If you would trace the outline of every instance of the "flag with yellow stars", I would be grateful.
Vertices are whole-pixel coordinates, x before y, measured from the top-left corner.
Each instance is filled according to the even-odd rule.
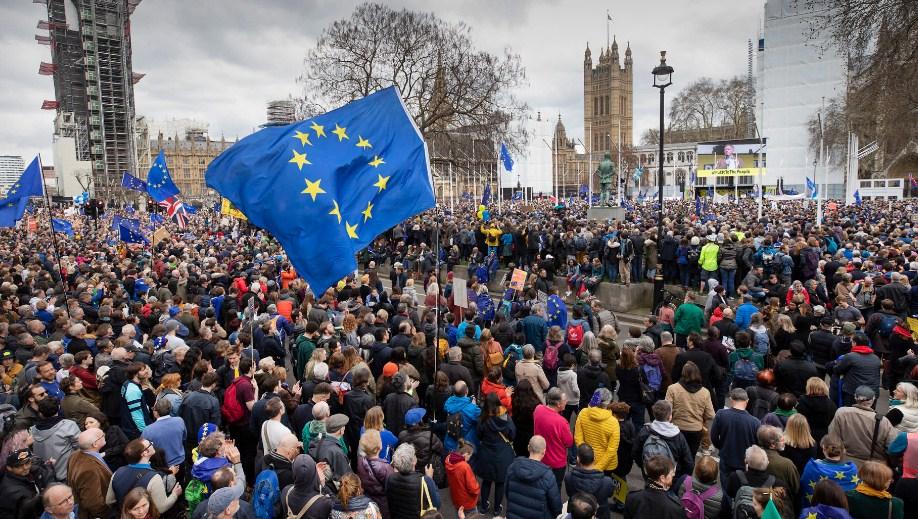
[[[6,194],[0,201],[0,227],[15,227],[17,221],[21,219],[26,209],[30,197],[39,197],[43,196],[41,165],[37,155],[13,185],[7,190]]]
[[[435,202],[426,145],[393,86],[324,114],[287,126],[267,127],[241,140],[218,156],[209,166],[205,175],[207,185],[217,191],[247,216],[252,223],[271,232],[284,247],[297,272],[309,282],[313,291],[319,293],[356,269],[355,254],[392,226],[434,206]]]
[[[853,490],[860,481],[857,466],[852,461],[840,462],[835,462],[828,460],[811,459],[805,466],[801,476],[801,500],[803,508],[809,506],[816,486],[821,481],[829,480],[839,485],[844,492]]]

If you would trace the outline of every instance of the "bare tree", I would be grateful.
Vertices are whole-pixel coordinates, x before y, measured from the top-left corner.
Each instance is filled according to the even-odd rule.
[[[727,80],[714,81],[710,78],[703,77],[685,87],[673,100],[670,106],[670,124],[669,129],[678,131],[705,130],[725,126],[733,126],[732,137],[745,137],[748,100],[748,84],[743,78],[737,77]]]
[[[297,79],[303,88],[303,97],[298,101],[302,117],[323,112],[391,85],[398,87],[406,106],[425,137],[440,133],[459,131],[471,132],[486,138],[505,141],[514,150],[525,146],[525,133],[519,123],[528,107],[513,95],[514,89],[525,81],[525,72],[519,57],[508,49],[498,56],[476,49],[471,40],[471,28],[462,23],[450,24],[431,13],[394,9],[382,4],[368,3],[358,6],[348,18],[335,21],[323,31],[315,47],[309,50],[304,61],[304,73]]]
[[[644,131],[641,136],[641,144],[645,146],[654,145],[659,145],[659,130],[655,128],[651,128]]]

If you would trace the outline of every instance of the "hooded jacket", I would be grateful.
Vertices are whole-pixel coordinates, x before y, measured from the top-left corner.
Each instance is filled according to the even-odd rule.
[[[580,393],[579,403],[582,409],[587,406],[595,390],[601,387],[605,387],[611,390],[613,386],[612,381],[609,376],[605,364],[598,364],[590,363],[577,370],[577,383]]]
[[[714,416],[714,412],[710,392],[699,383],[687,383],[683,381],[672,385],[667,388],[665,399],[671,403],[673,407],[672,423],[682,431],[697,432],[701,431],[704,426],[708,425]]]
[[[283,508],[284,516],[296,515],[308,502],[312,498],[320,493],[320,483],[316,469],[316,463],[309,455],[301,454],[294,460],[293,467],[294,484],[286,486],[282,491],[280,498]],[[327,519],[332,511],[334,501],[331,497],[323,496],[316,500],[307,512],[303,515],[301,519]]]
[[[844,355],[837,363],[833,371],[834,375],[844,375],[842,381],[842,389],[844,393],[854,394],[857,387],[865,385],[873,389],[875,393],[879,394],[881,360],[869,346],[855,345],[850,352]]]
[[[564,477],[566,492],[570,497],[579,492],[584,492],[595,497],[599,505],[596,515],[597,519],[610,519],[609,501],[613,491],[613,486],[612,479],[604,474],[601,470],[593,469],[588,469],[577,466],[572,468],[570,472]]]
[[[335,501],[330,519],[340,519],[365,517],[360,514],[367,514],[367,516],[372,516],[368,513],[368,509],[379,509],[378,505],[366,495],[360,495],[350,498],[346,506],[338,501]]]
[[[468,397],[461,397],[453,395],[444,403],[444,409],[448,415],[452,415],[456,413],[461,413],[462,421],[463,438],[477,448],[478,444],[477,427],[477,421],[482,410]],[[458,445],[457,439],[447,434],[444,441],[447,452],[455,450]]]
[[[551,519],[560,514],[562,508],[561,497],[551,469],[542,463],[525,457],[519,457],[508,468],[505,490],[507,499],[506,506],[506,519]]]
[[[454,506],[469,509],[476,508],[481,491],[480,486],[469,464],[461,454],[454,452],[448,455],[445,462],[445,468],[449,485],[450,493]]]
[[[54,476],[56,481],[65,482],[67,477],[67,469],[69,457],[77,448],[77,440],[80,433],[80,428],[74,421],[58,417],[39,418],[30,430],[34,440],[33,450],[34,454],[44,459],[55,459]]]
[[[360,455],[357,462],[357,473],[363,487],[365,495],[372,499],[379,507],[382,513],[383,517],[388,518],[389,512],[386,494],[386,480],[395,470],[387,463],[379,458],[370,459]]]
[[[616,469],[618,465],[618,458],[617,453],[620,440],[620,431],[619,422],[609,410],[601,407],[589,407],[582,410],[577,417],[574,436],[576,445],[587,443],[594,449],[594,465],[597,470],[608,471]]]
[[[694,467],[694,458],[689,448],[687,441],[678,428],[670,422],[655,421],[641,428],[638,432],[633,446],[632,455],[636,463],[643,468],[643,447],[649,436],[653,434],[659,437],[666,443],[673,455],[676,466],[676,475],[682,475],[691,474]]]

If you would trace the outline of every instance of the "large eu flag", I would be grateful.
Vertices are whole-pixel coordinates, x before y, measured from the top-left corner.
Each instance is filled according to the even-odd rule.
[[[122,218],[120,219],[118,227],[120,240],[127,243],[133,243],[148,244],[149,240],[144,236],[140,226],[140,222],[138,219]]]
[[[4,199],[0,199],[0,227],[15,227],[17,221],[22,218],[30,197],[43,197],[41,166],[37,155],[14,184],[10,187]]]
[[[147,184],[146,189],[149,195],[157,202],[161,202],[173,196],[180,194],[179,188],[175,184],[172,179],[168,168],[163,150],[160,150],[156,158],[152,164],[147,176]]]
[[[280,241],[297,271],[309,282],[313,291],[319,293],[356,269],[355,254],[392,226],[435,205],[426,146],[394,87],[390,87],[325,114],[292,125],[265,128],[233,145],[211,163],[205,175],[207,185],[216,190],[247,216],[252,223],[269,231]]]

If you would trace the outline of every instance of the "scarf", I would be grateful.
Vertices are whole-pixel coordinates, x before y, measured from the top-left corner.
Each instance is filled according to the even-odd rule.
[[[862,482],[856,486],[855,491],[868,496],[887,500],[892,499],[892,495],[888,491],[884,490],[878,490],[868,486]]]
[[[865,354],[870,354],[874,353],[873,349],[868,345],[856,345],[852,347],[851,352]]]
[[[789,417],[795,414],[797,414],[797,410],[795,409],[784,410],[779,408],[776,408],[773,412],[776,416],[787,417]]]

